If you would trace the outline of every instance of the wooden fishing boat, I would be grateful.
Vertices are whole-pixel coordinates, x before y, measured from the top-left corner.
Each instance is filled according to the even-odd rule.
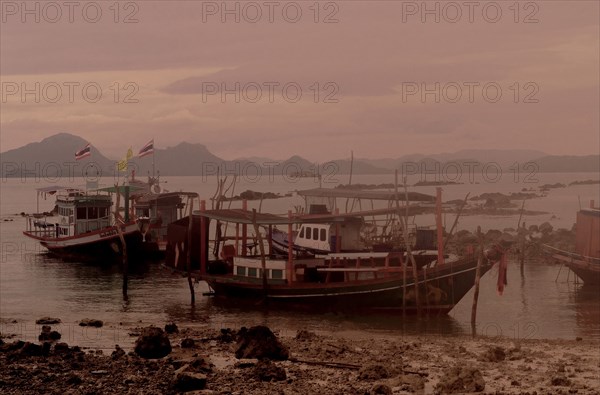
[[[169,226],[166,265],[183,272],[188,271],[190,278],[206,281],[215,297],[253,303],[257,301],[316,309],[337,310],[380,310],[404,312],[425,311],[431,313],[448,313],[474,285],[477,266],[477,256],[472,253],[461,257],[443,252],[443,243],[439,238],[435,249],[414,251],[402,245],[387,251],[366,250],[355,252],[341,252],[340,226],[350,218],[372,218],[376,215],[398,215],[400,209],[391,207],[382,209],[340,214],[315,214],[282,216],[240,209],[195,211],[192,216],[177,221]],[[314,224],[325,224],[333,229],[337,248],[331,253],[299,254],[290,243],[285,255],[275,250],[272,235],[274,227],[285,226],[288,230],[288,240],[292,240],[292,225],[314,226]],[[236,236],[217,241],[218,258],[210,259],[209,235],[211,223],[220,224],[226,223],[235,224]],[[492,251],[481,260],[480,275],[486,273],[499,256]],[[402,214],[422,211],[422,207],[416,205],[401,207]],[[249,243],[247,226],[253,227],[256,239]],[[441,192],[436,207],[440,210],[437,223],[441,227]],[[264,238],[260,232],[261,228],[267,230]]]
[[[55,186],[37,189],[39,210],[39,196],[56,195],[56,215],[51,216],[40,214],[29,215],[26,219],[26,229],[24,235],[39,242],[52,253],[64,258],[71,258],[87,260],[98,260],[120,256],[122,249],[119,232],[120,228],[128,249],[134,250],[139,247],[142,237],[137,223],[129,218],[127,204],[125,218],[122,223],[116,224],[111,213],[112,199],[111,195],[105,192],[111,192],[111,189],[98,189],[91,192],[69,187]]]
[[[590,207],[585,209],[580,210],[577,214],[576,225],[576,238],[575,251],[565,251],[548,245],[544,245],[545,251],[556,261],[563,264],[572,270],[585,284],[600,285],[600,209],[594,206],[594,201],[591,201]]]
[[[129,181],[130,185],[135,185],[140,189],[131,195],[133,207],[133,211],[141,233],[143,241],[142,247],[144,255],[151,258],[160,258],[164,257],[167,243],[167,231],[168,225],[190,214],[186,211],[191,205],[191,201],[198,198],[198,194],[194,192],[170,192],[161,187],[160,177],[149,176],[146,183],[135,178],[135,173],[133,172]]]

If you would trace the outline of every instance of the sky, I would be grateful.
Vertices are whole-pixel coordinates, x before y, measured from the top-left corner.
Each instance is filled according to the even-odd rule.
[[[157,148],[171,147],[183,141],[205,144],[211,152],[223,158],[260,157],[284,158],[297,154],[312,160],[350,157],[393,158],[415,153],[431,154],[469,149],[534,149],[557,155],[583,155],[600,153],[600,27],[600,1],[432,1],[428,2],[394,1],[121,1],[27,2],[2,0],[0,32],[0,151],[6,151],[63,131],[79,135],[110,157],[121,157],[130,145],[137,150],[153,137]]]

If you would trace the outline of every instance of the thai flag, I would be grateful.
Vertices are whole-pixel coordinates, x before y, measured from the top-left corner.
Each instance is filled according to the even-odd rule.
[[[154,153],[154,140],[152,140],[149,142],[139,151],[138,156],[140,158]]]
[[[91,147],[89,143],[83,148],[75,153],[75,159],[78,160],[91,156]]]

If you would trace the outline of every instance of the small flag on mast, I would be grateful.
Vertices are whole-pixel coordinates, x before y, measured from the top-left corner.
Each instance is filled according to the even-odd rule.
[[[83,148],[75,153],[75,159],[78,160],[91,156],[91,147],[89,143]]]
[[[154,141],[153,139],[150,141],[139,151],[138,156],[140,158],[154,153]]]
[[[122,160],[118,162],[117,163],[117,170],[120,171],[126,171],[128,166],[128,160],[132,158],[133,156],[133,152],[131,147],[130,147],[127,152],[126,157]]]

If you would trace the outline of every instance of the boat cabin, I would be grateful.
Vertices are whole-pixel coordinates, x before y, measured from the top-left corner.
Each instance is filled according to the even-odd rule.
[[[365,248],[361,235],[361,231],[364,221],[361,217],[354,218],[347,218],[342,222],[338,224],[316,223],[302,223],[294,241],[294,245],[314,251],[323,252],[334,252],[336,249],[336,239],[339,237],[341,250],[359,250]],[[335,235],[338,231],[339,236]]]
[[[139,222],[143,224],[141,229],[143,234],[145,234],[147,241],[154,240],[166,240],[168,225],[176,221],[182,217],[182,211],[185,206],[180,193],[174,192],[175,193],[146,194],[141,196],[135,200],[135,215]]]
[[[110,195],[90,194],[78,189],[63,187],[38,188],[38,196],[56,195],[56,216],[50,217],[37,214],[29,218],[27,232],[42,237],[51,237],[60,238],[76,236],[95,231],[111,226],[111,217],[110,209],[113,203]]]
[[[577,213],[576,232],[576,252],[581,255],[593,258],[600,258],[600,208],[594,208],[593,203],[592,203],[590,208],[582,209]]]

